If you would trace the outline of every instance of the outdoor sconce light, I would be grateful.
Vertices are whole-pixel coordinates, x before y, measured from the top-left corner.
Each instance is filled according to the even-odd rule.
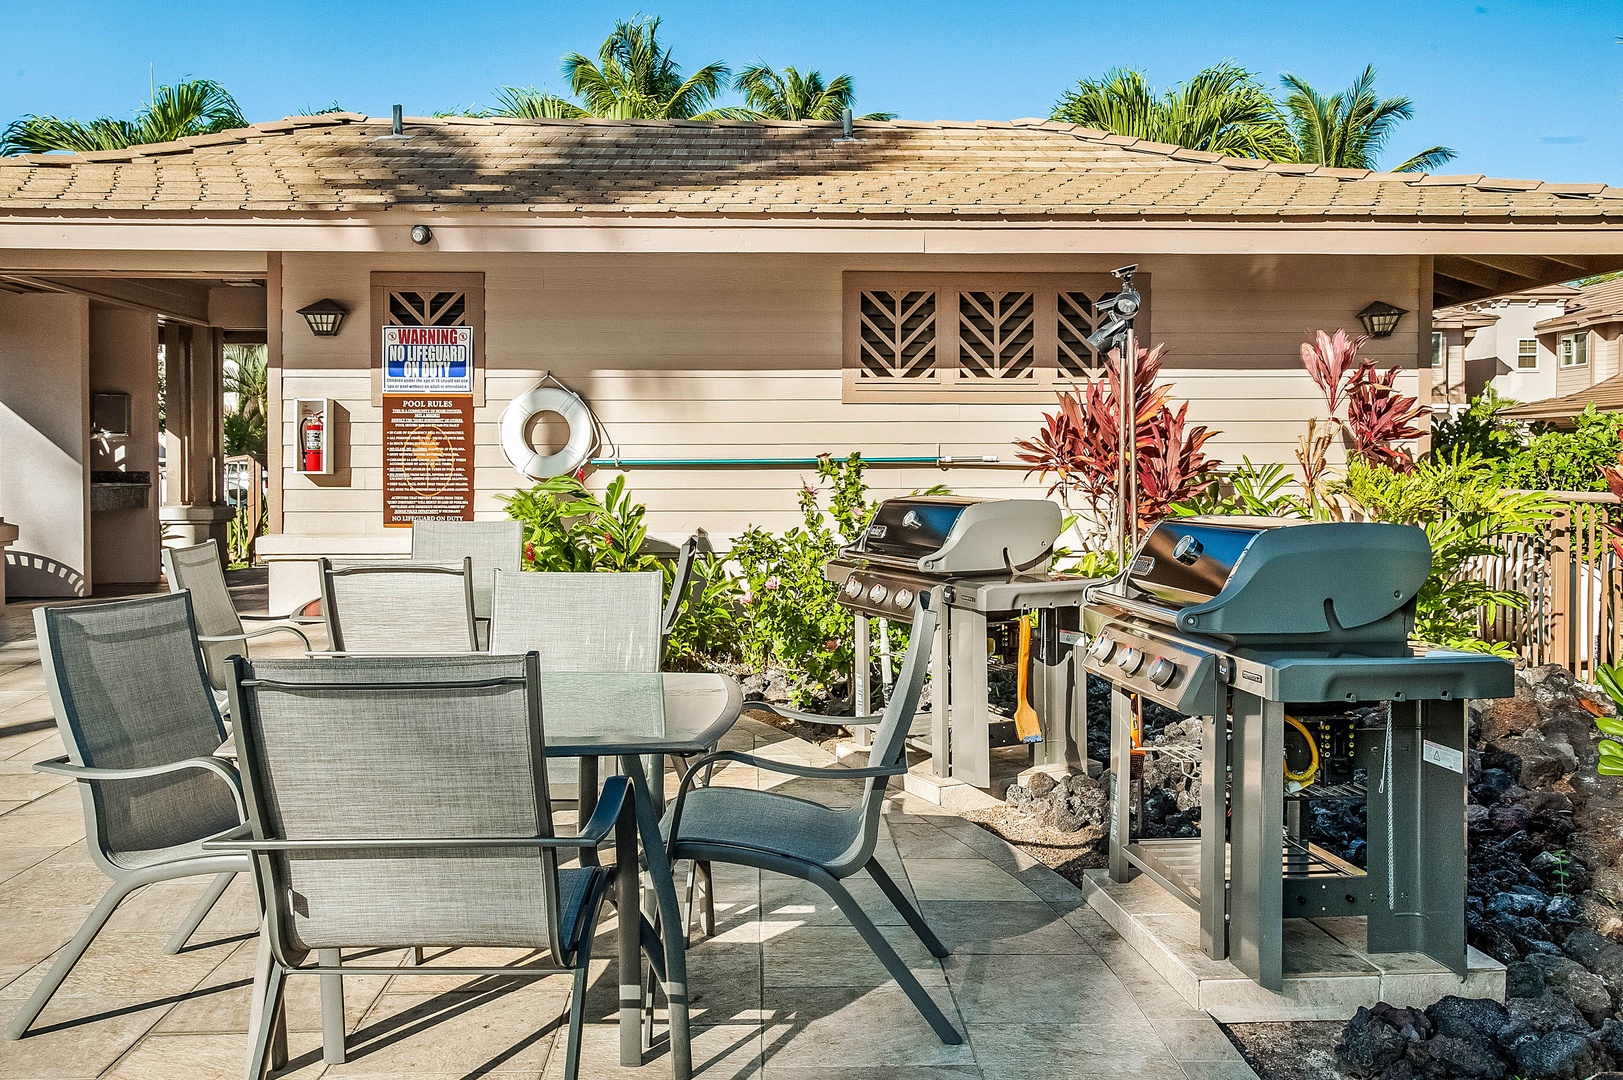
[[[1368,334],[1374,338],[1385,338],[1391,336],[1407,310],[1376,300],[1362,310],[1358,316]]]
[[[345,307],[331,299],[323,299],[298,310],[298,314],[305,318],[312,333],[317,336],[335,336],[347,311]]]
[[[419,245],[426,245],[432,240],[433,236],[432,231],[428,226],[419,224],[412,227],[410,233],[410,237],[413,243]]]

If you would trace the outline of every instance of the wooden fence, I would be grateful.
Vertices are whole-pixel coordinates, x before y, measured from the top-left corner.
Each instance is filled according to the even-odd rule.
[[[1616,663],[1623,658],[1623,572],[1604,526],[1621,501],[1610,493],[1550,492],[1559,505],[1551,521],[1538,532],[1507,537],[1505,554],[1482,560],[1474,569],[1479,578],[1496,589],[1515,591],[1529,598],[1524,609],[1495,608],[1484,611],[1480,629],[1485,639],[1506,642],[1529,664],[1560,664],[1584,680],[1593,681],[1596,663]]]

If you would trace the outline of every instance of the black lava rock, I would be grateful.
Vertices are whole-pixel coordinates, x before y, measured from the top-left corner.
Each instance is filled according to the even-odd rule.
[[[1423,1075],[1438,1077],[1470,1077],[1485,1080],[1502,1080],[1508,1071],[1505,1063],[1490,1040],[1481,1036],[1462,1038],[1439,1035],[1431,1039],[1408,1046],[1404,1057]]]
[[[1609,1064],[1597,1048],[1583,1035],[1568,1030],[1556,1030],[1545,1035],[1518,1043],[1513,1050],[1513,1058],[1518,1075],[1534,1080],[1582,1080]]]
[[[1467,998],[1450,995],[1441,999],[1425,1010],[1438,1034],[1455,1038],[1494,1037],[1509,1021],[1509,1013],[1504,1005],[1491,999]]]
[[[1369,1009],[1360,1007],[1344,1029],[1335,1049],[1337,1061],[1347,1071],[1355,1076],[1364,1077],[1380,1076],[1403,1055],[1407,1042],[1404,1036]]]
[[[1544,974],[1539,968],[1528,962],[1518,961],[1506,965],[1506,999],[1536,998],[1545,992]]]

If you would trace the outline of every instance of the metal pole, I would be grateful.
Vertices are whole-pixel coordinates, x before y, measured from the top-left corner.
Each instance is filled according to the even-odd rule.
[[[1125,570],[1136,548],[1137,528],[1136,419],[1136,340],[1133,324],[1129,321],[1120,340],[1119,382],[1120,388],[1117,493],[1117,547],[1121,568]]]

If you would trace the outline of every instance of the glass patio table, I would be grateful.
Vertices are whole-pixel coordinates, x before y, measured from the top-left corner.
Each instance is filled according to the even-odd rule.
[[[688,1080],[692,1069],[685,959],[686,933],[676,894],[674,874],[659,827],[663,804],[663,769],[653,769],[661,788],[654,790],[645,760],[707,752],[735,724],[742,710],[742,692],[736,681],[724,675],[705,673],[552,673],[541,676],[542,714],[548,758],[616,757],[633,788],[637,826],[659,916],[664,949],[671,1053],[676,1080]],[[641,957],[638,933],[625,931],[629,918],[619,917],[620,1041],[622,1065],[640,1065],[643,1059]],[[642,894],[637,873],[620,873],[616,884],[620,912],[640,912]],[[579,818],[588,816],[595,791],[588,768],[582,782]],[[547,716],[558,718],[548,726]]]

